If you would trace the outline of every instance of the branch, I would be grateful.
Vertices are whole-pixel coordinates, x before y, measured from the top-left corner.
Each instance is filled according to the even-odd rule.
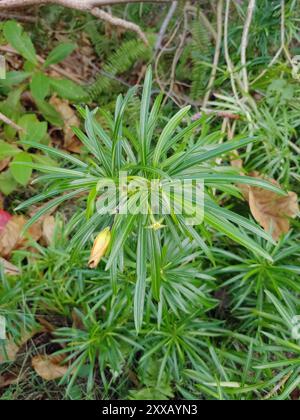
[[[5,20],[9,19],[13,19],[25,22],[32,23],[36,23],[36,18],[31,16],[19,14],[14,13],[10,13],[9,10],[7,13],[3,12],[0,13],[0,19],[4,19]]]
[[[56,4],[75,9],[80,10],[90,10],[95,7],[99,7],[111,5],[133,3],[149,2],[152,3],[168,3],[174,0],[0,0],[0,10],[4,10],[13,9],[31,6],[36,6],[48,4]]]
[[[21,127],[11,120],[6,116],[4,114],[0,113],[0,121],[1,121],[10,126],[17,131],[24,131],[22,127]]]
[[[91,10],[91,14],[94,16],[106,21],[110,24],[114,26],[119,26],[137,33],[138,35],[143,41],[146,45],[149,45],[148,41],[144,33],[138,25],[132,22],[127,21],[123,19],[113,16],[103,10],[96,7]]]
[[[167,30],[169,24],[176,10],[178,5],[178,1],[173,1],[167,14],[161,27],[158,37],[155,47],[155,51],[158,51],[161,47],[163,39]]]
[[[3,10],[7,11],[11,9],[22,8],[30,6],[37,6],[49,4],[54,4],[77,10],[89,12],[93,15],[108,22],[112,25],[121,27],[136,32],[143,41],[148,45],[148,41],[145,35],[139,26],[134,23],[113,16],[98,8],[104,6],[122,4],[148,2],[155,3],[171,2],[174,0],[101,0],[0,0],[0,11]]]

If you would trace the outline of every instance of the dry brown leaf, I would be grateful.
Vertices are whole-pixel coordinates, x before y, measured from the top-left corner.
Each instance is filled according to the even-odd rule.
[[[23,370],[22,372],[16,373],[11,372],[7,372],[1,375],[0,376],[0,389],[7,387],[11,385],[17,384],[22,380],[23,380],[26,375],[26,374]]]
[[[29,228],[27,233],[26,234],[26,235],[32,237],[30,238],[38,242],[41,238],[43,234],[42,227],[43,222],[41,219],[38,221]]]
[[[0,257],[0,263],[3,265],[5,274],[10,275],[19,275],[20,273],[20,269],[19,271],[18,267],[17,267],[6,260],[4,258]]]
[[[48,216],[44,218],[42,228],[42,235],[44,240],[48,247],[53,241],[54,234],[55,232],[55,228],[56,224],[54,216]]]
[[[296,218],[299,213],[298,197],[296,193],[290,191],[287,196],[281,196],[273,192],[260,188],[250,186],[252,187],[248,187],[249,193],[249,206],[254,217],[267,232],[272,232],[273,239],[277,241],[281,235],[289,232],[290,228],[290,218]],[[279,185],[275,180],[269,179],[269,181],[275,185]],[[254,174],[254,178],[261,178],[258,174]]]
[[[2,343],[2,346],[0,346],[0,364],[9,361],[15,361],[19,350],[20,350],[22,346],[28,342],[35,335],[36,331],[24,331],[21,333],[21,337],[18,343],[16,343],[14,339],[10,337]]]
[[[3,363],[10,361],[15,361],[19,348],[19,346],[11,339],[7,340],[5,340],[3,344],[0,347],[0,364]]]
[[[0,232],[0,256],[6,257],[10,256],[12,251],[17,248],[18,244],[22,241],[21,234],[23,228],[26,222],[25,216],[13,216],[6,225],[4,229]]]
[[[11,158],[7,158],[0,161],[0,172],[4,171],[8,167],[11,160]]]
[[[64,121],[64,148],[72,152],[77,153],[81,153],[81,144],[73,132],[72,127],[80,127],[80,123],[79,119],[76,114],[74,109],[70,106],[69,101],[60,99],[54,95],[50,100],[51,105],[60,113]]]
[[[37,222],[29,228],[27,233],[26,233],[25,237],[21,235],[23,229],[27,221],[27,219],[23,216],[13,216],[5,226],[3,230],[1,230],[0,235],[0,256],[4,257],[6,258],[10,256],[13,250],[22,248],[26,247],[28,237],[38,242],[42,236],[42,222],[41,220]]]
[[[288,233],[290,229],[290,223],[289,219],[298,217],[299,212],[298,197],[296,193],[290,192],[285,196],[281,196],[271,191],[262,188],[239,184],[238,186],[246,200],[249,204],[251,212],[256,221],[263,227],[266,232],[271,233],[274,240],[276,241],[284,234]],[[254,178],[263,179],[280,187],[280,186],[274,179],[270,179],[263,177],[257,172],[254,172],[248,175]],[[243,169],[243,161],[237,157],[231,161],[231,165],[239,169]],[[239,173],[243,176],[243,171]]]
[[[64,357],[60,355],[59,356],[51,355],[38,355],[32,359],[32,365],[37,374],[45,380],[49,381],[61,378],[68,372],[69,366],[67,365],[60,365],[64,362]]]

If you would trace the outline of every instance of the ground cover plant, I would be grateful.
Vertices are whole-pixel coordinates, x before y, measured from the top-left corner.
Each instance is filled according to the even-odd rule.
[[[0,52],[3,64],[0,82],[0,357],[0,399],[232,400],[300,400],[300,319],[299,162],[299,86],[300,74],[299,3],[292,0],[241,0],[141,2],[125,1],[111,7],[108,2],[88,2],[83,11],[75,1],[50,1],[41,6],[32,0],[22,5],[17,1],[0,3]],[[153,187],[160,197],[153,206]],[[184,209],[182,203],[181,185],[185,185]]]

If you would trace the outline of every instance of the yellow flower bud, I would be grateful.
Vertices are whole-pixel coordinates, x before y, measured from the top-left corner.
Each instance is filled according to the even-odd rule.
[[[103,256],[105,255],[110,243],[111,239],[111,232],[109,227],[105,229],[96,237],[92,250],[89,262],[89,268],[93,268],[92,269],[96,268],[99,264]]]

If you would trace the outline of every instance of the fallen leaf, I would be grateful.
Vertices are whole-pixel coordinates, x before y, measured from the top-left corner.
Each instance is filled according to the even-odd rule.
[[[63,127],[64,135],[64,147],[65,149],[74,153],[81,153],[81,143],[76,137],[71,127],[80,127],[80,123],[79,119],[76,114],[74,109],[70,106],[69,101],[60,99],[54,95],[50,100],[51,105],[60,113],[64,121],[64,129]]]
[[[2,264],[3,265],[5,274],[10,275],[19,275],[20,273],[20,269],[19,271],[18,267],[17,267],[6,260],[4,258],[0,257],[0,264]]]
[[[11,339],[3,341],[3,342],[0,346],[0,364],[11,361],[15,361],[19,348],[19,346]]]
[[[22,248],[26,248],[29,237],[30,238],[36,241],[40,240],[42,236],[42,220],[40,220],[30,227],[24,236],[22,236],[22,231],[27,221],[27,219],[23,216],[12,216],[0,232],[0,256],[5,258],[9,257],[14,250]]]
[[[43,234],[42,227],[43,221],[41,220],[39,220],[28,229],[28,231],[27,236],[28,234],[31,238],[32,239],[38,242],[41,238]]]
[[[252,214],[256,220],[267,232],[272,232],[273,239],[277,241],[281,235],[289,232],[290,228],[290,218],[296,218],[299,213],[298,198],[297,194],[293,192],[289,192],[287,196],[281,196],[273,192],[260,188],[251,186],[249,189],[249,204]],[[275,185],[280,185],[274,180],[270,179],[269,181]],[[257,173],[254,178],[262,178]]]
[[[23,380],[25,376],[25,372],[17,373],[9,372],[3,373],[5,374],[0,375],[0,389],[7,387],[11,385],[17,384],[22,380]]]
[[[12,217],[9,213],[3,210],[0,210],[0,232],[1,232]]]
[[[271,191],[262,188],[246,185],[239,184],[238,186],[246,200],[249,204],[251,212],[256,221],[263,227],[266,232],[271,233],[274,240],[276,241],[284,234],[288,233],[290,229],[290,219],[296,218],[299,214],[298,196],[295,192],[290,192],[285,196],[281,196]],[[269,179],[256,172],[249,174],[253,178],[263,179],[280,187],[280,185],[273,179]],[[243,160],[237,158],[231,161],[231,165],[239,169],[243,169]],[[239,173],[243,176],[243,171]]]
[[[68,372],[69,366],[67,365],[60,365],[64,362],[64,357],[60,355],[59,356],[53,355],[38,355],[32,359],[32,365],[37,374],[45,380],[50,381],[61,378]]]
[[[21,333],[21,337],[17,344],[13,338],[10,337],[6,340],[2,341],[2,342],[0,346],[0,364],[6,362],[10,361],[12,362],[16,360],[16,357],[18,353],[22,346],[28,342],[35,335],[36,331],[24,331]]]
[[[50,246],[52,244],[54,236],[56,224],[55,219],[53,216],[46,216],[43,221],[42,226],[42,236],[47,246]]]
[[[9,164],[11,160],[11,158],[6,158],[0,161],[0,172],[1,172],[8,168]]]
[[[25,216],[13,216],[8,222],[0,234],[0,255],[4,257],[8,257],[11,253],[18,245],[22,240],[21,233],[24,226],[26,222]]]

